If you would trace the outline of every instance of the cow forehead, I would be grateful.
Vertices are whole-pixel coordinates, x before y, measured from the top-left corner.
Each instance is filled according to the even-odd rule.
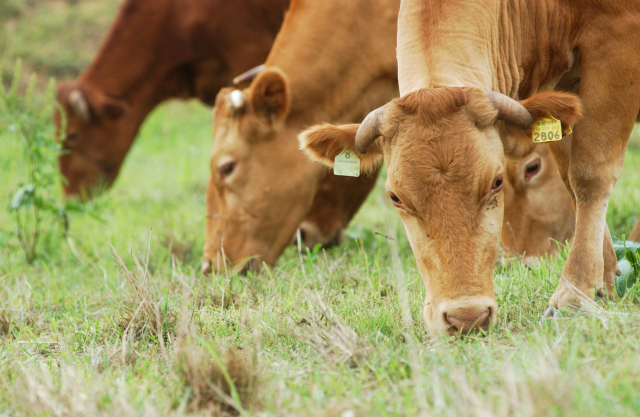
[[[481,131],[456,123],[448,123],[445,127],[419,126],[414,125],[407,131],[399,132],[393,142],[387,145],[387,169],[394,185],[414,189],[427,187],[453,187],[458,190],[468,192],[477,189],[479,183],[485,182],[485,176],[495,174],[496,167],[501,164],[500,158],[496,158],[494,150],[495,146]]]

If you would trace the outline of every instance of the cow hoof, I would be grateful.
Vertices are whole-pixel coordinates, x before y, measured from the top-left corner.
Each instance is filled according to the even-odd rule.
[[[543,315],[543,316],[547,318],[551,318],[555,316],[555,309],[553,306],[549,306],[545,311]]]

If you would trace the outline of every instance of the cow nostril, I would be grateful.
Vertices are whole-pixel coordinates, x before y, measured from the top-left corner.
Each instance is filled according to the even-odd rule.
[[[466,313],[462,312],[457,314],[452,314],[444,313],[445,322],[454,327],[457,331],[457,333],[466,334],[470,332],[481,328],[486,330],[490,322],[491,310],[492,309],[488,308],[479,314],[471,313],[472,312]]]

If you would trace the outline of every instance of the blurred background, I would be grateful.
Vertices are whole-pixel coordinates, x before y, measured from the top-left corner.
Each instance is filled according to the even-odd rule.
[[[34,72],[38,75],[39,85],[45,85],[50,76],[59,79],[75,79],[91,61],[97,50],[117,11],[120,0],[0,0],[0,25],[3,29],[0,33],[0,63],[2,63],[2,78],[6,83],[13,73],[13,67],[16,59],[23,59],[23,76],[27,77]]]

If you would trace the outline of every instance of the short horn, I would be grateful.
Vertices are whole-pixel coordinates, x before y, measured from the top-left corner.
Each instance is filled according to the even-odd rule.
[[[369,113],[360,126],[356,134],[355,142],[356,150],[362,154],[366,154],[371,144],[381,135],[380,130],[380,121],[384,118],[385,108],[381,107]]]
[[[490,91],[486,93],[493,106],[498,110],[499,118],[501,120],[507,121],[525,129],[529,128],[533,122],[533,118],[529,111],[525,107],[515,100],[503,94],[496,92]]]
[[[69,105],[75,114],[82,119],[85,123],[89,123],[91,120],[91,115],[89,106],[82,92],[77,89],[75,89],[70,92],[67,101]]]
[[[251,69],[241,74],[234,78],[232,82],[234,86],[238,86],[240,84],[247,82],[251,82],[260,72],[264,70],[265,66],[266,65],[262,64]]]

